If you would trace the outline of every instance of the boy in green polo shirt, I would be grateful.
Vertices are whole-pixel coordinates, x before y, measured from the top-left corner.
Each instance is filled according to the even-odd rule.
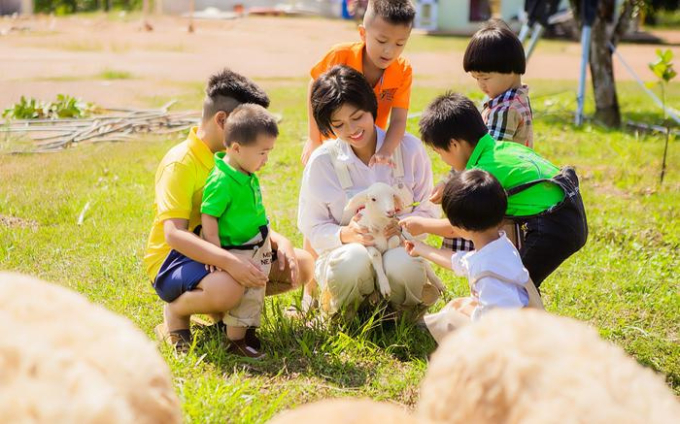
[[[443,160],[457,171],[475,168],[483,169],[498,179],[508,195],[507,217],[523,229],[518,246],[523,263],[537,287],[565,260],[585,244],[588,232],[585,212],[579,190],[577,178],[573,168],[567,167],[562,171],[531,149],[516,143],[495,141],[489,134],[481,115],[471,100],[459,94],[447,93],[437,98],[427,107],[419,123],[423,142],[433,147]],[[426,220],[422,218],[408,218],[399,223],[413,235],[427,232],[447,237],[456,237],[456,229],[445,220]]]
[[[267,275],[271,266],[272,258],[267,217],[263,204],[259,181],[255,173],[265,164],[278,136],[278,128],[274,117],[261,106],[253,104],[245,104],[236,108],[226,120],[224,142],[228,152],[216,152],[215,157],[215,166],[208,178],[204,189],[201,210],[203,238],[213,244],[236,254],[244,255]],[[244,339],[247,327],[258,327],[265,294],[265,287],[247,287],[238,306],[228,311],[223,320],[227,326],[227,337],[230,342],[229,351],[256,358],[262,355],[256,346],[249,346]]]
[[[191,129],[186,140],[170,149],[157,168],[155,180],[154,220],[148,240],[144,262],[147,273],[158,295],[164,302],[164,322],[156,327],[156,334],[181,352],[187,351],[191,345],[190,318],[196,314],[207,314],[218,320],[227,311],[232,311],[242,303],[246,287],[266,287],[267,295],[280,293],[306,283],[312,278],[314,261],[310,254],[294,247],[290,241],[273,230],[269,232],[272,248],[278,256],[268,272],[261,266],[262,260],[253,264],[252,255],[235,254],[199,237],[203,194],[206,182],[215,165],[215,153],[224,151],[226,120],[241,104],[256,104],[266,108],[270,103],[267,94],[251,80],[228,69],[209,77],[199,125]],[[249,328],[239,345],[244,348],[235,352],[251,357],[260,344],[254,328]],[[245,235],[237,234],[234,243],[240,243]]]

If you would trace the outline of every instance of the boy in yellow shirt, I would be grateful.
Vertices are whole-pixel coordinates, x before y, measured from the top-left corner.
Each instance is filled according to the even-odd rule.
[[[214,153],[224,150],[226,120],[233,110],[245,103],[253,103],[267,108],[270,99],[260,88],[247,78],[226,69],[210,78],[206,91],[201,121],[198,127],[192,128],[186,140],[170,149],[158,166],[155,178],[154,222],[149,236],[144,262],[146,271],[161,299],[166,302],[164,309],[164,323],[157,327],[157,333],[171,342],[179,352],[186,350],[191,344],[189,321],[192,314],[210,314],[217,317],[239,305],[246,287],[266,287],[268,293],[285,291],[310,280],[313,272],[313,260],[307,252],[294,248],[290,241],[274,231],[270,232],[272,250],[276,252],[279,260],[273,263],[269,275],[243,256],[236,255],[203,239],[196,234],[201,220],[201,206],[204,186],[215,164]],[[253,329],[243,329],[246,345],[258,348],[259,342]],[[217,267],[216,273],[209,271]]]
[[[405,134],[412,81],[412,69],[410,63],[401,55],[410,36],[415,16],[415,9],[409,0],[370,0],[363,22],[358,29],[362,42],[340,44],[335,46],[312,68],[308,96],[308,122],[309,128],[308,139],[304,147],[301,159],[304,165],[314,150],[321,145],[323,139],[312,115],[309,101],[312,84],[322,74],[337,65],[347,65],[362,73],[373,89],[378,101],[378,111],[375,120],[376,125],[386,131],[385,143],[370,160],[369,165],[380,164],[392,164],[391,157]]]

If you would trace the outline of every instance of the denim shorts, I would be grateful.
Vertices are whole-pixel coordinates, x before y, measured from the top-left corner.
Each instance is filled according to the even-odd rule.
[[[162,300],[169,303],[173,301],[185,292],[196,289],[201,280],[206,277],[209,273],[205,265],[189,258],[172,249],[163,263],[153,285],[157,293]]]

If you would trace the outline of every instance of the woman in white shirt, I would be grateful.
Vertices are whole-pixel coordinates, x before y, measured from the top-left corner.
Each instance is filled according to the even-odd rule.
[[[401,194],[407,206],[399,214],[400,218],[408,216],[439,217],[439,209],[428,200],[432,189],[431,164],[421,141],[406,133],[393,157],[391,166],[383,165],[369,166],[371,159],[383,144],[386,132],[375,126],[377,102],[373,91],[362,74],[347,66],[336,66],[318,78],[311,88],[311,105],[315,120],[322,134],[338,138],[327,142],[313,152],[305,168],[299,198],[298,227],[317,256],[314,274],[320,289],[316,291],[322,312],[331,315],[343,310],[352,315],[365,299],[376,300],[380,297],[376,287],[375,275],[366,247],[372,244],[372,237],[353,218],[347,225],[343,225],[343,210],[351,197],[378,181],[394,186]],[[417,315],[438,299],[438,290],[427,281],[425,265],[420,258],[411,258],[400,245],[383,253],[383,265],[390,284],[389,304],[397,311],[415,310]],[[387,237],[401,233],[396,221],[385,231]]]

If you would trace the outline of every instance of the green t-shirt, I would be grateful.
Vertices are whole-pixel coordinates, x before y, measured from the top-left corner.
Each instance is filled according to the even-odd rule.
[[[259,181],[255,174],[247,175],[235,169],[224,160],[226,152],[217,152],[215,156],[215,166],[207,179],[203,194],[201,213],[217,217],[220,242],[222,246],[237,246],[245,244],[259,233],[260,227],[269,224],[263,204]]]
[[[488,134],[480,139],[466,165],[466,169],[478,168],[489,172],[499,180],[503,188],[507,190],[524,183],[545,178],[551,178],[560,172],[558,168],[529,148],[514,142],[497,142]],[[508,198],[507,215],[520,217],[534,215],[544,211],[561,201],[564,196],[563,190],[556,184],[545,182],[527,189]]]

